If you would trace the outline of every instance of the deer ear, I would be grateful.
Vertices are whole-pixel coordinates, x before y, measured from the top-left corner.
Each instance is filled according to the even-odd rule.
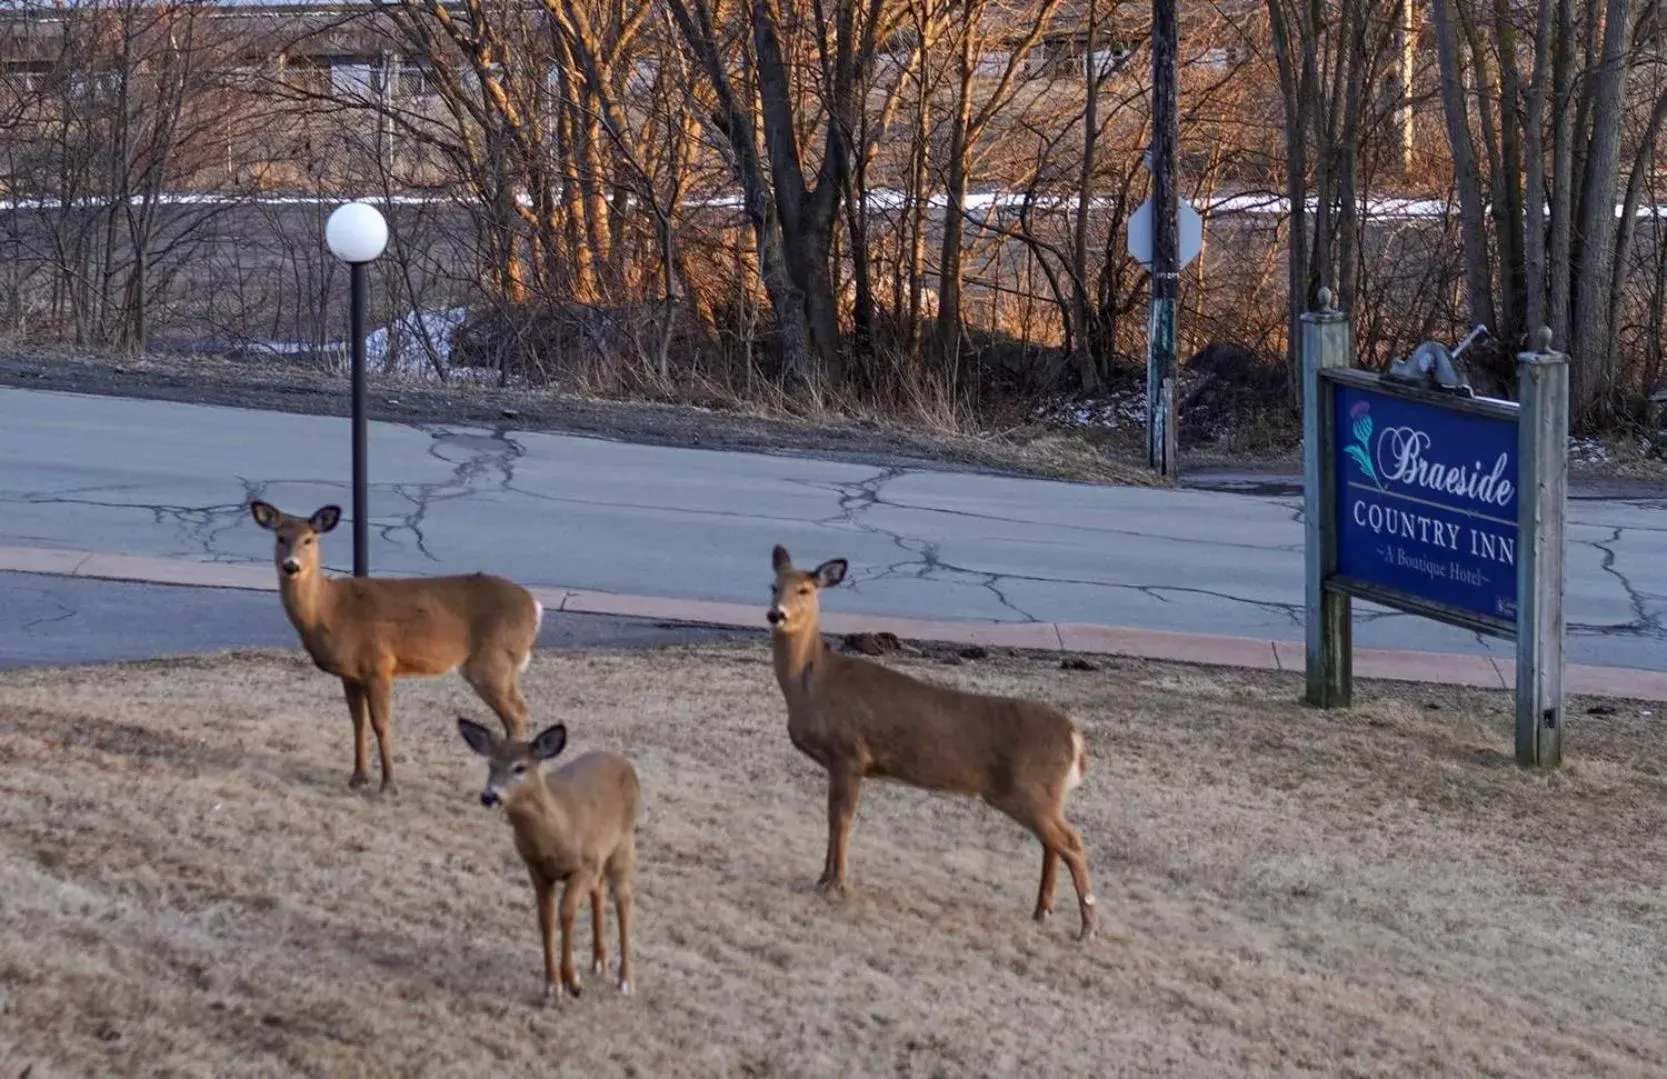
[[[488,728],[459,716],[457,722],[460,735],[474,752],[482,756],[489,756],[492,749],[492,736]]]
[[[252,500],[249,505],[251,514],[256,524],[264,529],[271,530],[276,528],[282,516],[281,512],[274,506],[262,500]]]
[[[813,575],[819,587],[824,588],[829,588],[839,585],[845,578],[849,563],[844,559],[832,559],[818,566]]]
[[[777,545],[773,548],[772,557],[772,568],[778,572],[791,565],[791,557],[785,546]]]
[[[333,530],[339,522],[342,512],[339,506],[332,504],[321,508],[314,513],[309,520],[309,524],[316,533],[323,534]]]
[[[562,753],[567,741],[567,731],[564,724],[558,723],[540,733],[531,743],[531,751],[535,759],[542,761],[551,759]]]

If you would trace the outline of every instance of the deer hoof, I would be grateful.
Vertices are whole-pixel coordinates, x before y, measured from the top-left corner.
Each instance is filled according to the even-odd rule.
[[[544,1007],[554,1007],[560,1004],[561,996],[557,983],[547,982],[540,999]]]
[[[398,787],[390,780],[384,780],[379,787],[379,796],[386,798],[395,798],[398,794]]]
[[[1051,908],[1039,907],[1035,910],[1033,916],[1034,920],[1039,923],[1045,923],[1050,920],[1053,912]]]
[[[566,988],[567,993],[576,998],[581,997],[582,989],[580,983],[576,977],[573,980],[567,983]]]
[[[596,957],[593,962],[592,972],[597,975],[601,975],[605,973],[606,962],[605,957]]]
[[[836,899],[844,897],[847,891],[845,883],[837,879],[823,878],[818,880],[816,887],[817,891],[827,897]]]
[[[625,979],[621,979],[618,984],[618,989],[620,994],[626,996],[632,995],[633,991],[633,987],[630,981]]]
[[[358,789],[366,786],[369,782],[369,778],[367,774],[361,771],[355,771],[351,776],[348,783],[350,789]]]

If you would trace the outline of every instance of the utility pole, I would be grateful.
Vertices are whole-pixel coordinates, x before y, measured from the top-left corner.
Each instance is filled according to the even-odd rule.
[[[1147,431],[1149,467],[1169,479],[1177,474],[1175,392],[1175,318],[1179,284],[1176,176],[1178,26],[1175,0],[1153,0],[1152,50],[1153,60],[1153,130],[1149,161],[1152,178],[1153,232],[1147,390]]]

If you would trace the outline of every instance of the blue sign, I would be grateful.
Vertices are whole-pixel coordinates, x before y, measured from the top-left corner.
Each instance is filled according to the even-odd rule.
[[[1337,498],[1337,574],[1469,614],[1515,623],[1517,608],[1517,421],[1337,383],[1333,387]]]

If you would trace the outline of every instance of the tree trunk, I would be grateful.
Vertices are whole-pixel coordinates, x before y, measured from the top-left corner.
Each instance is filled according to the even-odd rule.
[[[1082,151],[1077,184],[1077,203],[1071,247],[1071,328],[1076,362],[1082,391],[1093,393],[1099,389],[1100,377],[1093,342],[1089,332],[1090,304],[1087,292],[1088,226],[1098,134],[1098,101],[1101,79],[1095,54],[1098,10],[1095,0],[1090,0],[1088,10],[1084,85],[1085,89]]]
[[[1556,0],[1556,26],[1551,44],[1552,64],[1553,155],[1550,200],[1550,246],[1546,287],[1549,323],[1556,346],[1566,351],[1571,348],[1571,301],[1573,289],[1572,250],[1574,151],[1574,117],[1573,56],[1575,44],[1573,25],[1573,0]]]
[[[1352,310],[1357,284],[1357,269],[1360,248],[1359,191],[1359,146],[1363,104],[1363,84],[1367,62],[1366,47],[1366,21],[1362,12],[1356,10],[1347,45],[1348,67],[1344,97],[1344,125],[1337,178],[1338,221],[1337,225],[1338,305],[1343,310]]]
[[[745,212],[753,230],[761,278],[773,312],[783,373],[801,386],[815,383],[815,370],[804,293],[789,270],[780,224],[781,214],[766,186],[751,110],[744,107],[730,79],[726,63],[719,52],[718,39],[706,0],[667,0],[674,20],[718,100],[714,119],[727,139],[733,158],[732,163],[742,189]]]
[[[964,231],[964,206],[968,181],[969,132],[972,108],[972,74],[971,47],[973,10],[970,4],[960,27],[955,110],[952,115],[946,158],[945,197],[940,255],[937,342],[944,371],[952,376],[958,371],[962,330],[961,301],[962,272],[961,265]]]
[[[1537,344],[1535,334],[1546,322],[1547,264],[1545,159],[1543,129],[1549,58],[1552,0],[1541,0],[1536,21],[1533,65],[1522,124],[1525,138],[1526,178],[1524,225],[1524,254],[1525,327],[1531,345]]]
[[[1293,402],[1301,399],[1301,316],[1308,310],[1308,239],[1306,221],[1308,126],[1308,85],[1305,70],[1299,78],[1297,61],[1293,54],[1288,22],[1280,0],[1267,0],[1282,98],[1287,203],[1289,207],[1289,225],[1287,271],[1288,293],[1288,326],[1286,342],[1287,385]]]
[[[1642,199],[1645,180],[1655,161],[1655,151],[1663,125],[1667,120],[1667,93],[1663,93],[1656,100],[1635,152],[1619,219],[1609,303],[1607,356],[1617,356],[1619,351],[1622,310],[1628,270],[1636,228],[1637,212]],[[1659,226],[1656,233],[1656,243],[1663,242]]]
[[[1592,135],[1582,187],[1581,246],[1577,264],[1571,360],[1571,413],[1588,420],[1595,419],[1594,408],[1611,387],[1615,357],[1609,351],[1609,308],[1617,233],[1614,186],[1618,169],[1626,77],[1628,72],[1628,0],[1609,0],[1605,17],[1602,62],[1596,73],[1592,110]]]
[[[1501,105],[1498,120],[1499,128],[1501,173],[1495,184],[1494,227],[1499,240],[1499,261],[1502,277],[1501,323],[1495,334],[1514,343],[1527,343],[1530,329],[1526,319],[1526,254],[1524,250],[1524,217],[1522,112],[1523,101],[1512,0],[1495,0],[1495,23],[1500,62]]]
[[[1458,192],[1469,320],[1492,327],[1496,325],[1492,295],[1492,273],[1481,189],[1469,128],[1467,109],[1461,82],[1460,60],[1450,0],[1432,0],[1444,112],[1454,167],[1455,185]]]

